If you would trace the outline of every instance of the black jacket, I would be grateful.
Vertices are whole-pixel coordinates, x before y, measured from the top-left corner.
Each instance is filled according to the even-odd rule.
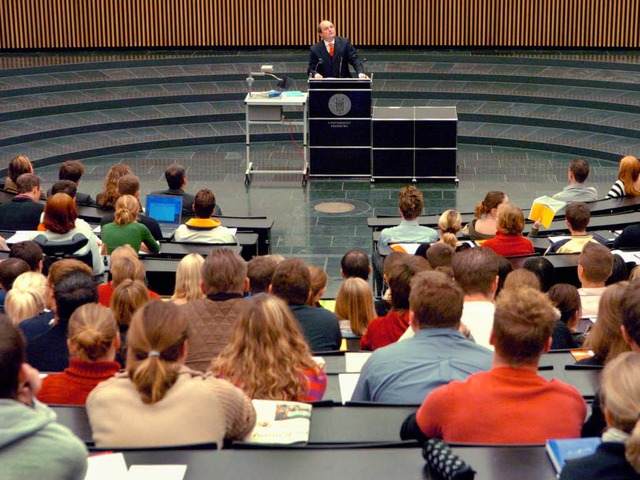
[[[585,457],[567,461],[561,472],[560,480],[611,480],[638,479],[640,477],[625,459],[625,445],[621,443],[605,442],[599,446],[594,454]]]
[[[0,205],[0,230],[36,230],[40,221],[40,217],[44,210],[44,205],[40,203],[34,202],[30,197],[17,195],[10,202]]]
[[[355,48],[351,44],[348,38],[342,37],[335,37],[334,44],[334,57],[330,57],[323,39],[311,47],[308,69],[308,74],[312,76],[319,72],[323,77],[346,78],[352,78],[349,68],[349,63],[353,66],[357,74],[364,73],[364,68],[362,63],[358,58]]]

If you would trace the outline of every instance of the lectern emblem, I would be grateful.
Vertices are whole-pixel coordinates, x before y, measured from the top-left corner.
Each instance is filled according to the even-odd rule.
[[[348,96],[341,94],[335,94],[329,99],[328,106],[331,113],[337,116],[343,116],[349,113],[351,109],[351,102]]]

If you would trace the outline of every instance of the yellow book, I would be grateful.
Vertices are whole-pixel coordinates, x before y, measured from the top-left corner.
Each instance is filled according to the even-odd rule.
[[[566,202],[556,200],[548,196],[544,196],[534,199],[529,216],[529,220],[538,221],[546,228],[549,228],[557,212],[566,206]]]

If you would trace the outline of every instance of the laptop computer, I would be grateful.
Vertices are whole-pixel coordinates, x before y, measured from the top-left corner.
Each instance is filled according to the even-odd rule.
[[[146,206],[145,213],[150,217],[156,220],[160,227],[164,239],[171,239],[176,230],[181,225],[182,203],[183,199],[181,196],[161,195],[147,195],[146,200]]]

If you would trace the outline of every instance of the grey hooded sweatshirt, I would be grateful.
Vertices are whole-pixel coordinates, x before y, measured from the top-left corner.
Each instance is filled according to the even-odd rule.
[[[0,479],[7,480],[35,478],[52,480],[83,479],[87,469],[87,451],[84,443],[65,427],[57,423],[55,412],[45,405],[35,400],[33,409],[12,399],[0,399]]]

